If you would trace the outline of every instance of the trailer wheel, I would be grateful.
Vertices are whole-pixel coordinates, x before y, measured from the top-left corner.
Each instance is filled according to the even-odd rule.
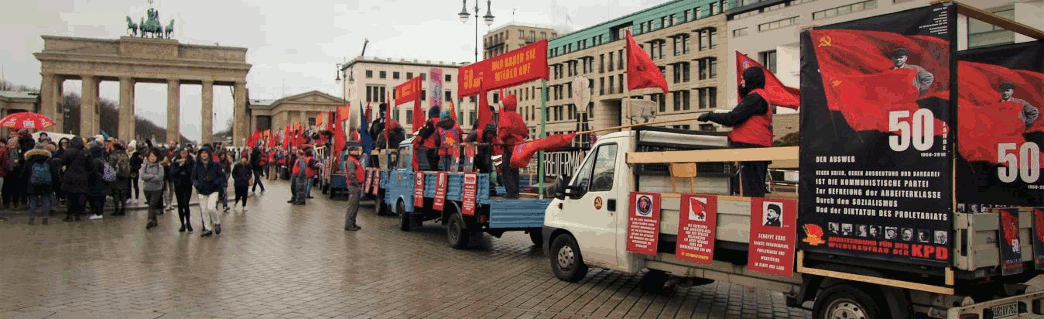
[[[406,208],[403,200],[397,201],[396,210],[400,216],[400,230],[405,231],[410,231],[412,222],[410,213],[406,211]]]
[[[664,289],[665,285],[669,279],[667,273],[661,270],[650,269],[645,275],[642,280],[642,291],[649,293],[661,293],[665,291]]]
[[[588,267],[584,264],[582,256],[577,244],[571,235],[562,235],[556,237],[553,241],[549,255],[552,271],[558,279],[569,282],[576,282],[584,278],[588,271]]]
[[[813,309],[813,318],[818,319],[865,319],[878,318],[881,313],[880,305],[868,294],[863,289],[845,284],[838,284],[830,287],[825,290],[816,298]]]
[[[538,247],[542,247],[543,243],[543,240],[542,233],[541,229],[537,228],[538,229],[530,230],[529,232],[529,236],[533,244]]]
[[[446,228],[448,241],[451,246],[458,249],[465,248],[467,245],[471,235],[467,228],[467,226],[459,213],[453,213],[449,218]]]

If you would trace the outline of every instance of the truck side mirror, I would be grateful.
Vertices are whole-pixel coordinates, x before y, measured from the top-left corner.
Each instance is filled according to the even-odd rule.
[[[567,192],[571,192],[567,188],[567,181],[569,180],[569,176],[559,175],[556,179],[554,184],[555,194],[555,198],[560,199],[565,199]]]

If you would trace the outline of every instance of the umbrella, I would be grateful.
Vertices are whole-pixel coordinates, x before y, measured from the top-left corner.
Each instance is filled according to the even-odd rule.
[[[19,112],[7,116],[0,120],[0,127],[15,129],[32,129],[41,130],[54,125],[54,121],[43,115],[37,113],[27,112]]]

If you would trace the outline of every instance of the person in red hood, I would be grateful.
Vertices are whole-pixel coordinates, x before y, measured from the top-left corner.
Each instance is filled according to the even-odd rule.
[[[520,114],[516,112],[517,106],[516,97],[513,95],[506,95],[502,101],[503,108],[499,118],[498,131],[498,136],[504,147],[503,155],[502,168],[504,185],[507,193],[505,198],[519,198],[519,170],[510,166],[511,158],[514,148],[518,144],[528,137],[529,131],[525,123]]]
[[[437,137],[437,124],[440,120],[440,109],[437,107],[431,107],[428,112],[429,119],[425,124],[418,132],[420,148],[414,147],[419,150],[423,149],[424,153],[418,152],[416,153],[418,156],[422,154],[426,157],[428,166],[419,165],[419,170],[438,170],[439,166],[438,148],[436,144]]]

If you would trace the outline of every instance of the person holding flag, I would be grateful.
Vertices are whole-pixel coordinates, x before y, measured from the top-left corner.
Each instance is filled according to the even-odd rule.
[[[505,198],[514,199],[519,198],[519,171],[517,167],[512,167],[511,160],[516,144],[523,142],[528,137],[529,131],[524,120],[519,113],[516,112],[517,104],[515,95],[506,95],[502,100],[503,109],[499,119],[498,136],[504,147],[501,171],[503,175],[503,180],[506,191]]]
[[[727,113],[716,113],[710,112],[700,115],[697,120],[703,122],[708,121],[733,128],[728,137],[730,147],[745,148],[770,147],[774,138],[772,123],[773,110],[766,101],[764,97],[765,77],[764,71],[759,68],[752,67],[744,70],[742,74],[743,83],[740,89],[741,102],[731,111]],[[742,190],[742,196],[757,197],[763,197],[767,192],[765,181],[769,162],[760,161],[742,162],[739,170]]]

